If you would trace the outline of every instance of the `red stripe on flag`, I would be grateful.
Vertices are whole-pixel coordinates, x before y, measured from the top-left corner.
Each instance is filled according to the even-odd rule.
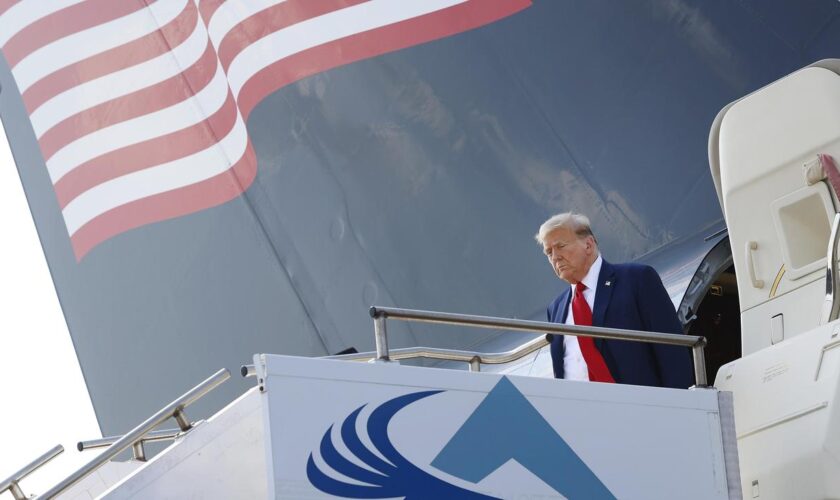
[[[25,57],[38,49],[64,37],[108,22],[145,8],[145,3],[138,0],[89,0],[65,8],[50,14],[28,25],[22,30],[14,35],[3,47],[3,51],[6,55],[9,64],[12,68]]]
[[[43,78],[28,88],[22,95],[28,112],[31,113],[49,99],[75,86],[146,61],[165,53],[181,44],[194,30],[197,23],[197,10],[193,2],[188,2],[184,10],[174,19],[161,28],[142,37],[65,67]]]
[[[209,25],[211,19],[213,15],[216,11],[226,0],[200,0],[199,5],[199,9],[200,13],[205,25]]]
[[[200,211],[211,207],[220,205],[241,195],[252,183],[256,175],[256,156],[249,141],[245,154],[232,168],[207,180],[188,186],[137,200],[118,207],[98,216],[80,228],[70,239],[78,262],[96,245],[118,234],[137,227]]]
[[[0,16],[4,13],[10,8],[16,4],[20,2],[20,0],[0,0]]]
[[[262,69],[250,78],[242,88],[237,99],[242,115],[246,119],[257,104],[269,94],[284,86],[304,78],[342,65],[438,39],[482,26],[510,15],[529,6],[531,0],[473,0],[424,15],[350,36],[303,51],[278,61]]]
[[[233,95],[229,93],[226,102],[219,110],[206,120],[173,133],[131,145],[105,154],[83,164],[69,172],[56,183],[55,187],[60,207],[65,208],[67,204],[84,192],[100,184],[127,174],[172,161],[197,153],[219,142],[218,138],[225,137],[229,134],[236,122],[237,110]]]
[[[51,128],[42,135],[39,141],[44,157],[47,160],[60,149],[71,142],[90,133],[124,121],[164,109],[192,97],[209,83],[217,70],[218,64],[212,45],[208,43],[204,53],[198,61],[185,71],[159,83],[87,109],[67,118]]]
[[[289,0],[259,12],[242,21],[227,33],[221,42],[218,52],[223,68],[227,71],[233,59],[245,48],[260,39],[282,29],[303,21],[358,4],[363,3],[368,0],[322,0],[315,2],[311,0]]]

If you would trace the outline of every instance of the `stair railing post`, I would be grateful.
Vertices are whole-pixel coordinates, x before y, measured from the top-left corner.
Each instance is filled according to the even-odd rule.
[[[370,313],[374,320],[375,339],[376,351],[377,356],[375,361],[382,362],[390,362],[386,323],[386,314],[379,311],[374,307],[371,307]]]

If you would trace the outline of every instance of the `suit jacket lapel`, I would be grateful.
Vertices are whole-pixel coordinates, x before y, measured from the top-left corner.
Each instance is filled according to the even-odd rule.
[[[571,287],[569,287],[564,294],[562,313],[559,317],[556,322],[559,323],[564,324],[568,315],[570,305],[571,301]]]
[[[553,342],[557,342],[556,347],[559,358],[559,366],[556,371],[559,378],[565,378],[563,359],[565,351],[564,340],[563,334],[558,336],[554,336]],[[568,288],[564,293],[562,301],[562,311],[559,316],[555,316],[554,321],[556,323],[564,324],[567,316],[570,305],[571,292],[571,288]]]
[[[615,284],[614,267],[603,259],[598,279],[595,298],[593,314],[593,326],[606,327],[604,323],[605,315]],[[597,348],[601,349],[604,339],[595,339],[594,342]]]
[[[569,287],[562,295],[561,305],[562,304],[560,315],[554,317],[554,323],[565,324],[566,320],[568,314],[571,301],[571,287]],[[563,335],[559,337],[562,346]]]

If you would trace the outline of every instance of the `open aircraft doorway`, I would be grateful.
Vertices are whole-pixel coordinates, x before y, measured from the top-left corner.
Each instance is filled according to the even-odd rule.
[[[679,317],[684,323],[686,334],[701,335],[707,338],[709,344],[705,350],[705,358],[707,373],[710,381],[714,381],[720,367],[742,356],[741,337],[740,312],[737,284],[730,243],[728,238],[724,238],[706,255],[690,283],[679,309]]]

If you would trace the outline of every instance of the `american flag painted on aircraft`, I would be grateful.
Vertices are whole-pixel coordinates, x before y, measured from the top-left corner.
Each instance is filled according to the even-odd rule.
[[[129,229],[213,207],[241,195],[253,181],[257,171],[256,158],[244,124],[259,101],[283,86],[331,68],[479,27],[510,15],[530,5],[530,0],[33,0],[0,0],[0,44],[32,123],[77,260],[103,241]]]

